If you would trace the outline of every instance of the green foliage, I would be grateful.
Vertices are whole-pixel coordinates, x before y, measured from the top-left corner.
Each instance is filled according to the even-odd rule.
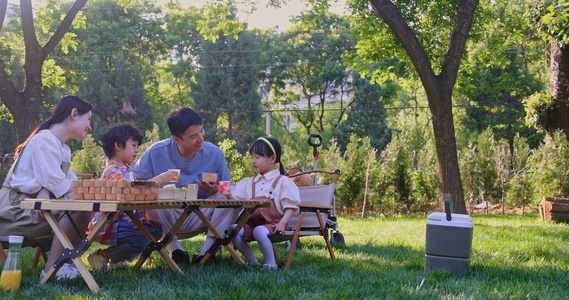
[[[233,35],[234,39],[239,39],[239,33],[243,31],[245,27],[235,16],[235,9],[234,4],[230,1],[227,2],[219,1],[208,2],[204,7],[204,18],[199,20],[197,28],[202,35],[208,40],[214,43],[220,38],[220,33],[223,32],[225,36]]]
[[[337,197],[336,202],[339,206],[339,210],[351,213],[361,211],[360,207],[363,207],[364,193],[368,192],[366,197],[370,203],[368,204],[377,205],[378,203],[374,202],[376,189],[371,188],[377,186],[378,179],[377,163],[375,155],[376,150],[372,148],[368,137],[362,138],[352,135],[346,151],[344,154],[344,162],[339,164],[342,168],[340,177],[336,192]],[[366,177],[368,177],[368,189],[366,192]],[[332,153],[338,151],[332,148]],[[370,167],[368,175],[368,163]]]
[[[421,149],[414,150],[416,163],[411,172],[412,192],[412,196],[419,207],[413,209],[413,211],[421,211],[425,214],[429,213],[435,208],[439,207],[440,197],[440,188],[437,160],[434,140],[430,139]]]
[[[524,101],[524,105],[526,112],[526,124],[535,128],[539,130],[543,130],[547,133],[551,134],[553,129],[555,125],[555,120],[554,113],[556,106],[554,100],[550,95],[548,90],[544,90],[546,91],[537,92],[530,96]]]
[[[14,161],[13,156],[12,154],[6,154],[1,157],[0,174],[0,182],[2,182],[3,183]]]
[[[543,197],[567,197],[569,194],[569,143],[564,133],[556,130],[551,137],[546,138],[545,142],[536,153],[536,163],[531,165],[532,181],[536,190],[536,199],[540,199]]]
[[[228,139],[226,139],[218,144],[223,152],[227,163],[229,168],[230,176],[232,180],[233,184],[235,184],[245,177],[253,177],[256,175],[255,171],[252,166],[251,162],[247,154],[243,155],[238,151],[237,145],[235,141]]]
[[[372,78],[372,82],[383,82],[389,79],[395,79],[398,74],[398,67],[385,65],[381,68],[373,68],[381,62],[395,58],[406,64],[411,64],[407,54],[387,25],[376,16],[368,2],[363,0],[352,0],[348,2],[351,13],[350,19],[353,25],[353,32],[357,40],[355,51],[347,52],[345,56],[348,66],[353,68],[363,76]],[[461,1],[455,0],[448,0],[444,1],[393,1],[405,21],[413,31],[422,47],[432,64],[433,70],[437,73],[441,70],[448,47],[452,30],[457,7]],[[474,23],[472,33],[476,34],[479,29]],[[416,74],[412,68],[406,68],[406,71]]]
[[[106,158],[104,154],[103,150],[94,140],[90,133],[84,141],[83,139],[83,149],[77,151],[73,153],[72,158],[71,167],[74,173],[88,173],[97,172],[99,175],[104,170],[106,163]]]
[[[416,203],[415,198],[411,197],[412,193],[412,157],[408,141],[398,135],[394,135],[391,141],[381,154],[380,158],[381,172],[381,188],[385,189],[384,196],[386,202],[390,199],[393,201],[392,206],[393,210],[398,212],[409,213],[411,212],[414,204]]]
[[[473,205],[480,195],[480,191],[478,185],[478,178],[480,174],[479,169],[476,164],[479,155],[476,151],[476,145],[470,144],[458,153],[459,164],[461,173],[461,179],[463,186],[465,202]]]
[[[143,130],[151,126],[150,114],[142,113],[150,110],[148,91],[156,91],[154,87],[156,79],[152,74],[154,66],[160,59],[159,55],[165,54],[163,19],[157,17],[163,11],[149,1],[137,1],[139,5],[132,7],[123,7],[114,0],[89,1],[82,13],[88,21],[84,28],[73,28],[69,31],[77,35],[79,46],[64,60],[59,64],[74,71],[66,73],[68,81],[76,86],[79,94],[93,104],[93,135],[98,138],[109,124],[130,121],[134,122]]]
[[[243,39],[236,39],[230,36],[220,35],[220,39],[215,43],[204,41],[201,45],[203,50],[199,56],[198,63],[202,66],[195,76],[195,82],[191,82],[191,95],[195,102],[195,109],[201,113],[206,134],[209,140],[215,143],[224,139],[229,138],[236,141],[239,149],[246,150],[248,142],[255,139],[260,135],[261,117],[259,110],[261,106],[261,99],[257,89],[259,85],[258,76],[259,71],[257,49],[257,36],[250,32],[242,32],[238,34]]]
[[[350,33],[349,21],[344,17],[331,13],[325,1],[314,3],[313,1],[300,15],[291,20],[293,25],[280,35],[266,37],[264,42],[272,47],[276,52],[267,53],[264,58],[269,67],[263,73],[264,84],[263,88],[267,96],[265,105],[270,109],[283,106],[287,108],[297,126],[296,130],[301,130],[305,133],[323,132],[330,126],[335,127],[345,119],[346,110],[351,107],[353,100],[346,96],[352,88],[350,79],[352,71],[343,64],[342,54],[352,48],[355,41]],[[344,144],[348,139],[350,133],[346,133]],[[332,105],[330,101],[335,101],[337,105]],[[287,121],[281,120],[283,126]]]
[[[17,141],[16,132],[13,123],[6,121],[0,119],[0,139],[2,143],[0,147],[0,154],[14,153],[15,149],[17,145]]]
[[[477,166],[479,170],[479,175],[477,185],[480,189],[483,200],[493,203],[498,203],[501,198],[501,192],[499,184],[500,180],[498,172],[498,164],[494,158],[497,155],[495,146],[496,142],[492,131],[489,127],[479,135],[477,142],[477,150],[479,154],[476,161]]]
[[[172,58],[162,63],[160,68],[156,69],[159,85],[156,89],[158,94],[151,96],[150,103],[154,110],[161,111],[168,111],[173,108],[182,107],[193,107],[194,104],[189,95],[191,91],[190,86],[190,82],[195,81],[194,78],[197,68],[194,63],[198,59],[200,51],[202,53],[201,44],[202,37],[197,30],[197,22],[202,18],[201,9],[191,5],[184,8],[181,4],[168,3],[166,13],[164,17],[164,22],[166,26],[164,42],[171,48],[167,50]]]
[[[9,6],[15,13],[7,17],[9,22],[2,27],[2,38],[5,42],[0,41],[0,59],[4,62],[1,66],[10,76],[11,83],[19,90],[24,90],[25,75],[23,71],[26,55],[45,55],[38,53],[26,53],[25,44],[23,34],[21,13],[20,6]],[[45,45],[55,33],[62,20],[74,1],[56,0],[49,0],[38,3],[34,3],[33,14],[34,33],[40,46]],[[63,70],[57,59],[45,58],[41,72],[41,96],[42,100],[39,104],[40,110],[48,110],[66,93],[68,81]],[[77,49],[78,43],[74,32],[67,32],[50,55],[55,56],[59,54],[68,55],[70,50]],[[72,28],[85,28],[85,19],[80,11],[73,20]],[[8,48],[4,47],[4,43],[8,43]],[[40,120],[45,118],[40,115]],[[35,118],[38,116],[29,116]]]
[[[324,148],[319,154],[318,168],[321,169],[331,171],[340,170],[339,183],[337,186],[337,191],[339,191],[339,188],[347,175],[345,173],[346,167],[346,163],[343,156],[343,152],[338,144],[336,139],[332,138],[327,144]],[[322,176],[318,178],[318,184],[327,184],[331,183],[331,178],[326,176]],[[337,198],[337,202],[344,201]]]
[[[535,38],[535,32],[531,30],[523,16],[524,7],[519,0],[510,0],[493,3],[485,3],[485,16],[479,20],[484,24],[487,31],[484,37],[469,46],[468,61],[459,73],[456,89],[462,96],[461,102],[468,105],[465,109],[466,116],[459,121],[465,130],[461,134],[470,137],[475,137],[487,128],[491,126],[496,139],[507,139],[511,145],[517,133],[529,139],[535,147],[542,138],[536,131],[524,125],[525,112],[522,103],[523,99],[541,89],[544,85],[536,77],[540,74],[534,71],[532,66],[544,63],[543,56],[533,53],[541,53],[542,45],[540,41]]]
[[[160,135],[160,130],[159,126],[155,123],[154,123],[151,130],[146,130],[144,136],[145,140],[139,147],[139,151],[137,155],[137,161],[141,156],[142,154],[153,144],[161,140]]]
[[[535,162],[535,157],[534,152],[530,149],[526,139],[518,135],[514,140],[514,152],[512,156],[512,177],[509,187],[510,193],[508,203],[513,206],[523,208],[532,204],[536,204],[533,201],[534,188],[531,181],[531,177],[529,171],[530,166]]]
[[[472,206],[481,201],[488,201],[495,204],[500,203],[505,207],[520,207],[535,206],[534,197],[536,185],[534,181],[537,174],[532,173],[537,169],[535,151],[530,149],[526,138],[516,135],[512,149],[505,139],[495,139],[489,127],[481,134],[479,138],[459,153],[459,160],[461,175],[466,201]]]
[[[0,62],[4,65],[9,65],[14,58],[14,56],[12,48],[8,40],[4,37],[0,37]],[[7,74],[10,75],[10,73]]]
[[[528,10],[528,14],[530,17],[530,22],[538,31],[542,36],[551,38],[557,42],[560,48],[569,43],[569,2],[565,0],[557,1],[547,0],[533,1],[533,3]]]
[[[384,104],[391,102],[391,98],[396,96],[396,92],[399,88],[396,84],[390,81],[381,86],[378,84],[371,84],[370,80],[366,78],[360,78],[357,73],[353,73],[353,82],[354,90],[353,103],[350,110],[347,113],[347,119],[339,124],[333,129],[334,135],[338,140],[343,151],[345,150],[351,134],[355,134],[362,138],[366,136],[370,138],[371,145],[381,152],[389,141],[391,137],[391,132],[386,123],[387,114],[384,109]]]

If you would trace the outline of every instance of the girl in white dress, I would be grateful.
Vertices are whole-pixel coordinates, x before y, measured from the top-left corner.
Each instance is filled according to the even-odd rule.
[[[293,213],[297,210],[300,203],[300,197],[298,188],[290,178],[286,177],[281,160],[282,151],[279,143],[276,139],[268,137],[260,138],[251,145],[249,152],[252,159],[252,164],[258,175],[253,178],[244,178],[234,187],[223,193],[228,199],[240,199],[265,198],[270,199],[273,203],[272,207],[256,209],[234,240],[234,244],[251,265],[259,264],[248,244],[247,243],[256,239],[265,258],[265,266],[271,268],[277,268],[270,237],[279,231],[290,230],[287,224]],[[275,169],[278,162],[280,169]]]

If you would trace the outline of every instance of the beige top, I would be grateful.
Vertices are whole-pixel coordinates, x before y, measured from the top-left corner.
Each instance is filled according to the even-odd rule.
[[[270,198],[271,187],[273,182],[280,174],[278,169],[275,169],[263,175],[257,174],[257,176],[253,178],[250,177],[242,179],[237,185],[231,187],[231,193],[233,198],[241,200],[246,199],[250,199],[252,196],[252,182],[255,181],[255,193],[256,197],[267,196],[265,197]],[[290,178],[283,176],[279,181],[272,193],[274,197],[275,204],[279,212],[284,214],[284,209],[291,208],[297,210],[300,203],[300,197],[298,188]]]
[[[63,144],[47,129],[38,132],[31,138],[19,157],[10,182],[10,186],[16,188],[21,192],[27,194],[36,194],[43,186],[59,198],[62,196],[70,189],[72,181],[77,179],[76,175],[70,170],[71,154],[71,150],[67,145]],[[62,170],[67,168],[67,173]]]

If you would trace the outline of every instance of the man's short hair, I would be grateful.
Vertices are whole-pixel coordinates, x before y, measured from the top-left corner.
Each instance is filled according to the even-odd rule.
[[[198,113],[193,110],[194,109],[183,107],[185,108],[179,108],[173,111],[169,114],[167,118],[167,122],[171,135],[181,138],[185,132],[190,126],[195,125],[202,125],[202,120]]]
[[[136,126],[129,122],[124,122],[119,124],[113,125],[106,130],[103,134],[100,139],[105,155],[110,159],[115,153],[115,143],[118,143],[119,146],[123,148],[126,146],[126,142],[130,139],[137,141],[139,145],[142,143],[143,136],[139,129]]]

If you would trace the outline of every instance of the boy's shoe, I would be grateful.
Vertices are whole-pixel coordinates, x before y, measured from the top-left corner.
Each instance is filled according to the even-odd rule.
[[[81,275],[78,269],[74,267],[67,263],[64,263],[57,272],[54,276],[56,280],[67,279],[72,279],[81,276]],[[43,269],[40,274],[40,282],[46,275],[46,273]]]
[[[114,263],[113,262],[109,262],[107,266],[108,270],[121,269],[127,268],[128,266],[127,262],[123,260],[123,261],[118,262]]]
[[[89,263],[94,271],[98,271],[105,270],[109,261],[109,260],[102,255],[97,251],[94,252],[88,255],[87,259]]]
[[[190,257],[189,257],[188,253],[182,250],[176,249],[178,250],[174,250],[171,255],[173,257],[172,258],[176,264],[180,264],[189,265],[190,261]]]

